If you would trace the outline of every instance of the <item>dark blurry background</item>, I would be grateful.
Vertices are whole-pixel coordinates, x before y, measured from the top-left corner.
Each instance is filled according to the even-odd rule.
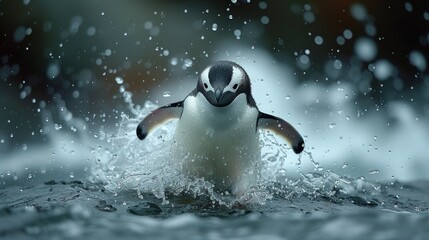
[[[424,122],[429,113],[429,75],[427,69],[427,59],[429,55],[429,1],[264,1],[143,1],[79,0],[74,1],[34,0],[0,0],[0,154],[4,156],[46,143],[50,129],[46,127],[46,121],[53,121],[57,130],[63,128],[72,119],[81,119],[83,128],[92,135],[97,133],[100,128],[111,126],[118,122],[118,113],[127,110],[121,95],[125,89],[133,94],[134,102],[142,104],[147,98],[157,102],[156,91],[174,95],[174,91],[164,92],[163,87],[171,83],[179,85],[181,80],[194,84],[197,73],[216,58],[217,54],[227,51],[221,46],[239,45],[250,51],[262,49],[271,55],[273,64],[290,67],[300,87],[312,86],[330,88],[345,83],[353,89],[348,97],[354,111],[364,119],[367,113],[380,112],[376,116],[389,125],[395,125],[395,119],[388,111],[386,105],[390,102],[403,102],[414,111],[413,118]],[[326,111],[315,104],[305,104],[305,111]],[[396,141],[410,142],[414,140],[404,138]],[[74,127],[65,129],[71,133],[75,131]],[[120,91],[118,83],[124,88]]]

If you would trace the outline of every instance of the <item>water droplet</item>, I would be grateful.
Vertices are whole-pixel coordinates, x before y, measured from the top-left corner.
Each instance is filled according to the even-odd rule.
[[[144,23],[144,27],[147,31],[148,30],[152,29],[153,25],[154,24],[150,21],[148,21]]]
[[[240,40],[241,34],[241,30],[237,29],[235,31],[234,29],[234,34],[238,40],[239,38]]]
[[[366,8],[362,5],[358,3],[356,3],[352,5],[350,9],[351,13],[352,17],[359,21],[364,21],[367,17],[367,12]]]
[[[340,45],[344,45],[345,44],[345,40],[343,36],[338,36],[336,39],[337,44]]]
[[[286,169],[282,168],[281,168],[277,171],[278,175],[282,176],[286,176]]]
[[[259,8],[264,10],[265,9],[267,8],[267,3],[263,1],[259,2]]]
[[[404,6],[407,12],[412,12],[413,11],[413,7],[411,3],[407,2],[406,2]]]
[[[106,49],[104,53],[106,57],[107,56],[109,56],[113,53],[112,52],[110,49]]]
[[[342,67],[342,62],[340,60],[336,59],[335,61],[334,59],[334,64],[333,64],[335,69],[340,70]]]
[[[176,66],[178,62],[178,58],[174,57],[170,60],[170,64],[174,66]]]
[[[369,62],[375,58],[378,52],[378,50],[377,46],[373,40],[369,38],[363,37],[364,38],[359,38],[355,43],[354,47],[355,53],[361,60]]]
[[[219,26],[215,23],[212,24],[212,29],[213,31],[217,31],[218,27]]]
[[[73,172],[71,172],[69,176],[70,178],[74,178],[75,176]]]
[[[172,94],[168,91],[167,91],[165,92],[164,92],[162,96],[167,98],[168,97],[172,96],[170,95]]]
[[[80,92],[78,90],[74,90],[72,94],[73,98],[75,98],[75,99],[79,97],[80,96]]]
[[[378,60],[375,62],[373,71],[375,76],[378,80],[382,81],[387,79],[394,74],[395,70],[394,66],[387,60],[383,59],[379,60]]]
[[[16,42],[20,42],[25,38],[26,34],[26,28],[23,26],[21,26],[17,28],[14,33],[14,39]]]
[[[374,170],[370,170],[369,173],[371,175],[380,173],[379,172],[379,170],[375,169]]]
[[[305,65],[309,63],[310,62],[310,58],[306,55],[302,55],[299,57],[299,61],[303,64]]]
[[[261,23],[266,25],[267,24],[269,23],[269,17],[265,16],[261,17]]]
[[[96,32],[96,28],[92,26],[90,27],[88,27],[86,31],[87,36],[94,36]]]
[[[184,62],[184,67],[187,68],[191,67],[193,63],[194,62],[190,59],[185,59]]]
[[[345,30],[344,30],[343,34],[344,38],[348,39],[348,40],[352,38],[353,36],[353,34],[351,30],[347,29]]]
[[[57,77],[58,76],[60,72],[60,68],[58,64],[56,63],[50,63],[46,71],[47,76],[49,79],[53,79]]]
[[[317,45],[322,45],[324,41],[323,39],[324,38],[320,36],[316,36],[314,39],[314,41],[316,44]]]
[[[426,59],[422,53],[418,51],[412,51],[409,55],[409,60],[411,64],[415,66],[418,70],[422,72],[426,70],[427,64]]]
[[[330,128],[332,129],[336,127],[336,123],[330,123],[329,125],[329,129]]]
[[[123,78],[119,77],[115,77],[115,82],[116,80],[117,84],[123,84],[124,81]]]

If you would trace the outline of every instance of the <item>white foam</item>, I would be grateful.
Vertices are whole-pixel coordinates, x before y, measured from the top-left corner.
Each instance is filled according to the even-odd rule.
[[[272,198],[272,193],[267,190],[267,186],[273,186],[277,179],[277,175],[282,174],[278,169],[285,169],[286,156],[289,149],[271,134],[264,131],[260,133],[262,150],[263,154],[260,175],[258,179],[257,186],[247,190],[243,195],[238,197],[216,192],[212,183],[200,178],[192,178],[182,173],[182,165],[188,156],[178,154],[174,149],[175,145],[173,135],[177,122],[173,120],[159,127],[142,142],[135,135],[135,128],[141,119],[156,107],[152,103],[147,103],[137,116],[131,117],[124,114],[116,133],[106,136],[107,147],[95,151],[95,158],[99,159],[99,163],[94,170],[94,175],[99,180],[106,181],[106,189],[113,192],[118,192],[130,190],[135,190],[139,192],[151,193],[168,204],[167,193],[174,194],[186,193],[196,196],[207,195],[214,201],[227,206],[231,206],[236,203],[247,204],[264,204],[266,200]]]

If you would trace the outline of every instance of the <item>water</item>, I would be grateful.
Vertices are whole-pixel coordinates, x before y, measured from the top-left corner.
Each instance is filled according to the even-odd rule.
[[[284,179],[286,158],[288,153],[293,154],[290,148],[283,144],[272,134],[265,131],[260,133],[261,137],[262,161],[258,186],[248,191],[242,196],[238,198],[230,196],[226,193],[219,193],[214,190],[215,185],[201,178],[191,178],[182,173],[182,166],[187,157],[175,151],[175,144],[173,136],[177,121],[171,121],[162,126],[152,133],[143,142],[138,140],[135,135],[136,126],[144,116],[157,107],[148,101],[141,110],[132,103],[131,99],[127,99],[133,116],[123,114],[117,132],[109,135],[103,132],[104,136],[100,140],[104,141],[103,147],[99,146],[93,149],[94,158],[97,159],[97,165],[94,169],[93,180],[106,183],[106,189],[112,192],[127,190],[135,190],[139,194],[149,192],[167,203],[166,193],[180,194],[187,193],[196,196],[203,196],[208,195],[211,200],[228,207],[238,204],[247,204],[251,203],[264,204],[266,200],[272,198],[273,192],[266,189],[271,187],[280,179],[287,184],[288,180]]]
[[[172,239],[188,239],[192,236],[197,239],[282,239],[286,238],[309,239],[341,239],[345,236],[351,239],[375,238],[380,239],[425,239],[428,233],[429,207],[429,181],[398,182],[394,180],[368,180],[363,177],[350,177],[332,170],[319,163],[320,157],[314,159],[311,147],[297,158],[287,145],[270,132],[260,131],[262,155],[262,164],[257,188],[249,190],[243,197],[237,197],[215,191],[213,184],[202,179],[193,179],[181,174],[181,165],[187,156],[176,155],[172,134],[177,122],[171,121],[159,127],[143,143],[135,135],[135,129],[140,120],[158,106],[150,102],[140,106],[133,102],[132,93],[126,90],[124,79],[117,77],[115,81],[119,89],[119,93],[126,105],[126,112],[120,113],[117,125],[110,131],[104,128],[91,133],[91,138],[85,127],[78,127],[80,120],[74,117],[60,101],[58,107],[65,121],[77,125],[71,130],[90,140],[83,142],[92,147],[88,155],[76,155],[77,150],[68,150],[63,154],[58,150],[52,151],[52,162],[61,163],[63,158],[72,157],[80,162],[95,161],[95,165],[88,164],[89,170],[84,173],[65,169],[66,174],[56,168],[56,174],[46,174],[48,164],[36,173],[26,171],[26,178],[16,180],[14,171],[1,175],[3,181],[16,184],[4,184],[0,190],[0,238],[5,239],[27,239],[36,238],[51,239],[84,238],[93,239],[102,237],[106,239],[129,238]],[[61,142],[59,148],[67,150],[74,140],[59,140],[57,135],[68,125],[48,121],[47,125],[51,124],[53,142]],[[298,170],[302,165],[311,164],[312,171],[300,170],[297,177],[290,171],[292,163]],[[323,123],[331,131],[341,131],[341,125],[336,122]],[[371,133],[369,148],[381,139],[378,134]],[[374,166],[366,172],[368,176],[379,175],[381,171]],[[25,147],[27,161],[31,162],[36,155]],[[351,168],[345,159],[343,168]],[[287,95],[286,99],[294,99]]]
[[[365,239],[369,238],[384,239],[425,239],[429,231],[429,181],[402,183],[393,180],[389,182],[369,181],[363,177],[351,178],[324,169],[312,157],[311,152],[305,152],[296,164],[309,161],[314,165],[314,172],[301,172],[298,178],[289,178],[286,158],[293,152],[270,132],[260,132],[263,163],[261,169],[258,188],[248,192],[244,197],[236,197],[219,193],[213,190],[213,185],[203,179],[191,179],[180,173],[181,163],[186,156],[176,156],[172,150],[172,133],[175,126],[174,120],[162,126],[143,142],[135,137],[135,127],[142,118],[157,106],[149,102],[142,107],[135,105],[126,90],[122,94],[130,109],[130,115],[123,113],[117,129],[109,134],[103,130],[97,133],[97,140],[91,152],[97,162],[88,178],[79,179],[61,178],[23,186],[4,186],[0,190],[0,238],[5,239],[73,239],[78,238],[93,239],[97,238],[112,239],[122,238],[133,239],[149,238],[154,239],[289,239],[344,239]],[[370,174],[376,174],[377,170],[372,170]]]
[[[62,181],[49,181],[44,184],[24,187],[10,187],[2,188],[0,194],[0,238],[5,239],[74,239],[78,238],[93,239],[115,239],[119,238],[136,239],[257,239],[263,238],[272,239],[343,239],[345,235],[349,239],[425,239],[429,233],[428,223],[429,219],[428,182],[416,182],[405,184],[396,182],[380,185],[380,192],[358,187],[363,183],[351,183],[359,191],[351,193],[340,187],[329,193],[322,190],[317,194],[294,194],[286,196],[280,192],[275,194],[266,204],[240,205],[233,207],[226,207],[213,202],[206,196],[196,197],[184,194],[168,196],[168,204],[148,193],[143,193],[141,197],[134,191],[125,190],[114,194],[105,190],[104,186],[75,180],[70,182]]]
[[[109,4],[99,1],[85,3],[86,12],[80,11],[83,3],[66,5],[67,11],[58,11],[50,1],[40,2],[25,0],[17,3],[1,2],[0,17],[8,26],[2,30],[5,44],[0,66],[1,87],[0,142],[0,239],[289,239],[426,239],[429,234],[429,182],[427,177],[428,105],[427,45],[429,36],[425,27],[418,33],[401,26],[415,26],[419,20],[429,21],[429,14],[416,3],[377,3],[364,2],[339,5],[335,8],[312,1],[303,4],[298,1],[285,2],[245,1],[199,5],[137,4]],[[180,167],[187,156],[175,153],[172,135],[176,122],[172,121],[160,127],[143,142],[135,137],[135,128],[140,120],[159,105],[180,99],[192,90],[199,71],[215,60],[231,60],[240,63],[251,76],[255,98],[260,109],[285,118],[296,126],[306,139],[306,150],[302,155],[296,156],[283,141],[269,132],[260,131],[262,155],[258,185],[239,198],[215,191],[212,183],[183,175]],[[140,105],[146,98],[154,101]],[[395,32],[388,23],[396,23]],[[278,9],[283,9],[285,14],[278,15]],[[398,43],[397,32],[403,33]],[[128,17],[116,17],[126,12]]]

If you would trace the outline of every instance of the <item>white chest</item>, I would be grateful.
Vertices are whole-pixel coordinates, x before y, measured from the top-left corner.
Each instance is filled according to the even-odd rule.
[[[190,96],[184,102],[184,107],[182,115],[178,123],[175,134],[175,139],[179,149],[189,156],[184,167],[189,173],[213,181],[219,188],[228,187],[232,187],[242,180],[247,171],[255,167],[260,158],[260,153],[258,132],[256,128],[258,114],[258,110],[247,105],[246,98],[244,94],[239,95],[231,104],[225,107],[215,107],[208,103],[204,96],[199,93],[196,97]]]

